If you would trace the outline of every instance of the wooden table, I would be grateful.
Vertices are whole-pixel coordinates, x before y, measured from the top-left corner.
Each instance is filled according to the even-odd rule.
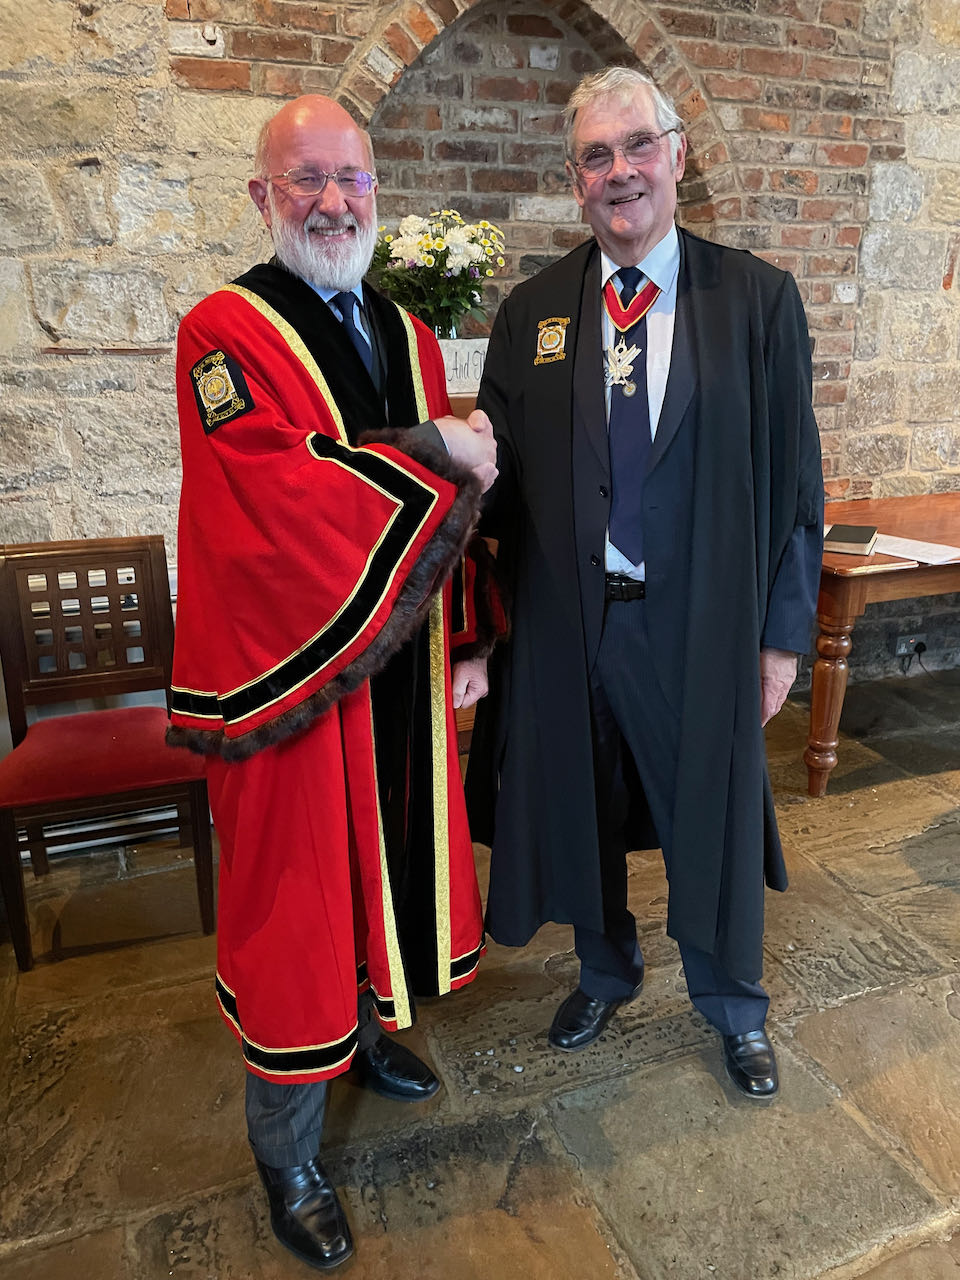
[[[831,770],[836,766],[839,726],[848,673],[847,659],[852,649],[851,631],[868,603],[936,595],[960,590],[960,561],[935,566],[876,553],[867,557],[825,552],[823,560],[818,605],[817,659],[814,666],[808,745],[803,755],[808,771],[808,790],[811,797],[824,795]],[[876,526],[881,533],[960,547],[960,492],[908,497],[858,500],[827,504],[825,522]]]

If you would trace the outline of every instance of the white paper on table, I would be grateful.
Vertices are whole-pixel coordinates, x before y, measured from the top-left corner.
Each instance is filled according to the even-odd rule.
[[[960,559],[960,547],[926,542],[890,535],[878,534],[873,550],[874,552],[906,558],[933,565],[946,563]]]

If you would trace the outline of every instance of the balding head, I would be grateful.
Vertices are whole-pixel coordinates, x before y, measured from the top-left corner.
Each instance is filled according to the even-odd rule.
[[[360,128],[346,110],[334,100],[322,95],[305,95],[287,103],[265,123],[259,134],[255,156],[255,176],[262,179],[295,166],[299,161],[288,162],[288,157],[304,148],[321,146],[328,139],[342,145],[358,141],[363,153],[360,165],[374,171],[372,144],[368,133]]]

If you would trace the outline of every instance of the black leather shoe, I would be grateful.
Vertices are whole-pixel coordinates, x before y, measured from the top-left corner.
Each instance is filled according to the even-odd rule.
[[[440,1081],[429,1067],[404,1046],[382,1035],[368,1048],[358,1050],[354,1058],[354,1064],[363,1085],[380,1095],[397,1101],[421,1101],[432,1097],[440,1087]]]
[[[752,1098],[769,1099],[775,1096],[779,1089],[778,1070],[774,1051],[763,1029],[740,1034],[722,1036],[724,1063],[731,1080],[741,1092]]]
[[[316,1268],[326,1270],[334,1268],[351,1256],[353,1249],[351,1233],[335,1190],[319,1162],[315,1159],[301,1165],[284,1168],[273,1168],[256,1160],[257,1168],[269,1199],[272,1229],[279,1242],[304,1262]]]
[[[620,1007],[638,996],[642,988],[643,981],[641,972],[641,980],[629,997],[618,1000],[607,1001],[589,996],[579,988],[563,1001],[554,1018],[548,1034],[548,1041],[553,1047],[566,1051],[575,1051],[586,1047],[600,1036],[614,1012]]]

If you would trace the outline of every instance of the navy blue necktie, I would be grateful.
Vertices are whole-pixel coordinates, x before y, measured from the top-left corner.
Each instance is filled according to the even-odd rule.
[[[330,300],[341,316],[344,329],[361,358],[368,373],[372,374],[372,351],[370,345],[359,330],[354,319],[354,310],[357,304],[356,295],[352,292],[341,292],[334,295]]]
[[[610,387],[609,448],[612,485],[612,496],[609,523],[609,537],[612,544],[636,566],[643,561],[642,499],[644,481],[651,451],[651,442],[646,371],[646,315],[622,335],[614,329],[614,347],[622,338],[628,349],[632,344],[639,349],[626,385],[615,384]],[[636,266],[618,270],[622,286],[621,300],[625,308],[637,293],[637,286],[642,274]]]

